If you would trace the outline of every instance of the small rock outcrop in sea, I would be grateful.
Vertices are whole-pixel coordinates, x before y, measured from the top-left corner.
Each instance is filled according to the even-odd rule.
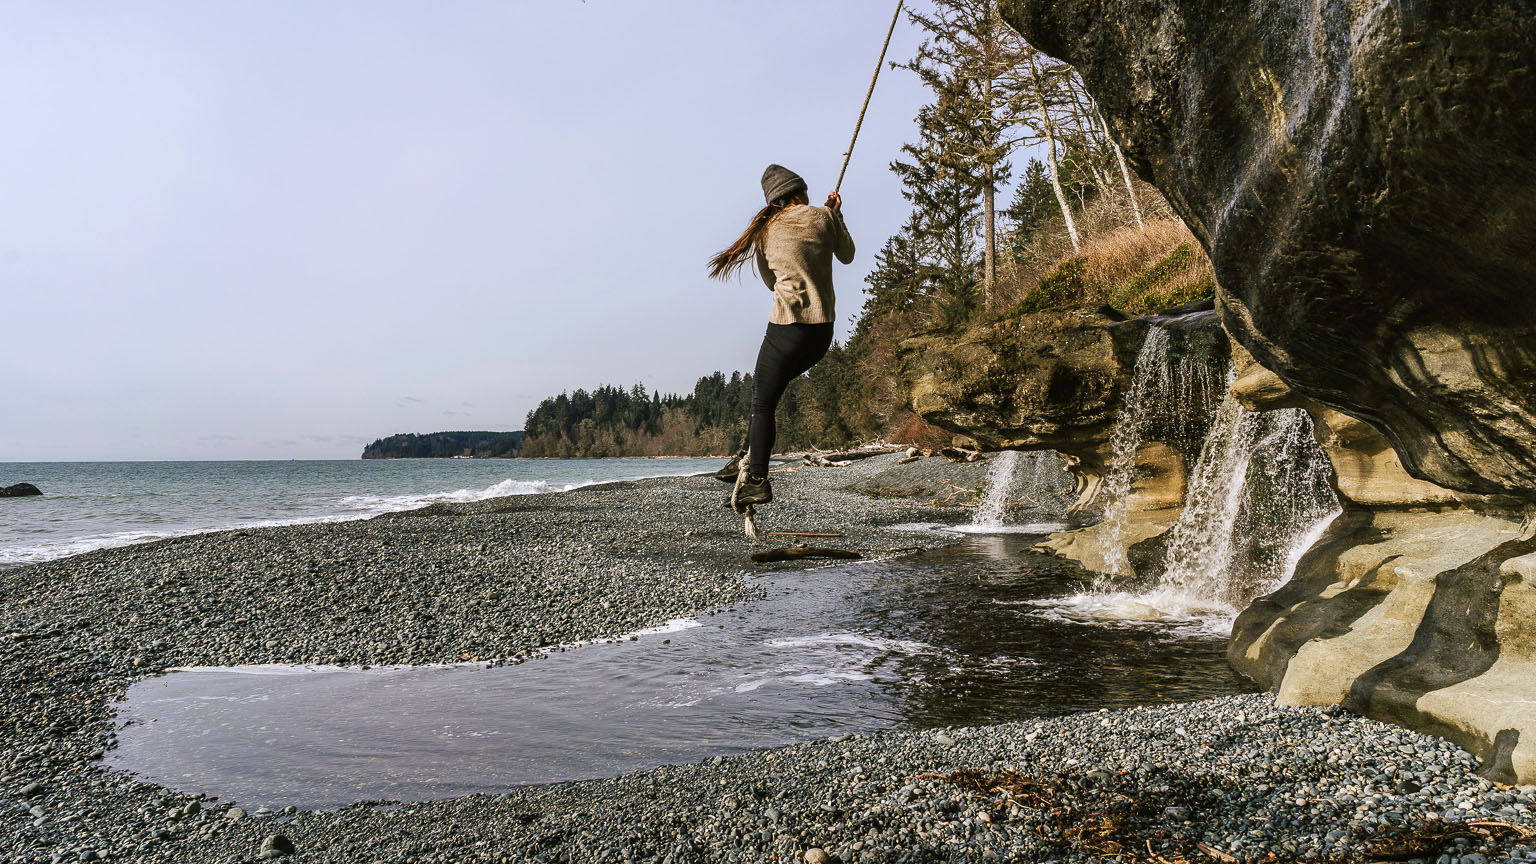
[[[1226,327],[1258,360],[1298,393],[1371,423],[1393,445],[1408,474],[1457,491],[1536,498],[1536,210],[1536,1],[1513,0],[1473,3],[1259,3],[1252,0],[1003,0],[1002,15],[1034,44],[1077,67],[1136,171],[1159,188],[1209,252],[1219,284],[1218,303]]]
[[[4,487],[0,487],[0,497],[15,497],[38,496],[44,494],[34,484],[24,482]]]

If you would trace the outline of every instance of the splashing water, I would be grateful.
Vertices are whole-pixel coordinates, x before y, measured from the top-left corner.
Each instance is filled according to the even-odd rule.
[[[1129,575],[1130,568],[1123,538],[1129,512],[1129,496],[1134,474],[1135,455],[1140,446],[1152,397],[1159,389],[1158,385],[1167,372],[1169,336],[1165,329],[1153,326],[1148,332],[1135,361],[1132,384],[1111,433],[1112,462],[1104,481],[1105,504],[1102,521],[1105,530],[1103,555],[1110,575]]]
[[[1065,509],[1073,485],[1062,457],[1054,451],[1005,451],[996,456],[987,474],[987,495],[977,509],[969,525],[958,526],[954,529],[963,533],[993,534],[1000,533],[1047,533],[1066,529],[1066,523],[1038,521],[1009,524],[1007,518],[1010,503],[1040,518],[1050,519],[1059,515]]]
[[[1332,466],[1314,437],[1310,416],[1298,408],[1249,413],[1229,393],[1221,404],[1190,481],[1185,507],[1170,534],[1163,575],[1155,587],[1143,592],[1109,591],[1097,585],[1092,592],[1056,602],[1060,611],[1070,616],[1107,620],[1166,620],[1187,622],[1228,633],[1236,614],[1251,601],[1289,581],[1302,555],[1314,544],[1341,510],[1332,488]]]
[[[1162,585],[1203,602],[1235,610],[1289,580],[1301,556],[1341,510],[1329,483],[1332,467],[1314,438],[1311,418],[1299,408],[1249,413],[1229,395],[1223,402],[1215,425],[1197,465],[1185,508],[1173,530],[1167,552]]]
[[[999,528],[1003,526],[1009,488],[1014,478],[1021,455],[1019,451],[1010,450],[998,455],[987,473],[988,490],[987,495],[973,516],[972,525],[983,528]]]
[[[1168,543],[1161,586],[1201,600],[1216,601],[1214,589],[1232,569],[1242,545],[1236,529],[1245,500],[1247,474],[1251,464],[1261,416],[1247,411],[1229,395],[1219,408],[1217,418],[1190,479],[1185,504]]]
[[[1104,480],[1102,555],[1106,563],[1106,576],[1132,576],[1125,539],[1138,451],[1144,440],[1154,439],[1187,446],[1200,439],[1210,422],[1217,393],[1225,391],[1225,382],[1212,365],[1199,359],[1170,356],[1170,335],[1167,329],[1155,325],[1149,329],[1135,361],[1132,383],[1111,433],[1112,460]]]

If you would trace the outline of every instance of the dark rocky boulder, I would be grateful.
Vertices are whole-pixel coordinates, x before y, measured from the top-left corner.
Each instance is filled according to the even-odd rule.
[[[35,485],[23,482],[7,487],[0,487],[0,497],[15,497],[36,496],[43,494]]]
[[[1218,304],[1225,326],[1241,344],[1299,394],[1372,424],[1392,444],[1409,474],[1457,491],[1536,498],[1536,146],[1536,2],[1516,0],[1428,3],[1189,0],[1002,0],[1003,15],[1035,44],[1078,67],[1138,174],[1159,187],[1209,252],[1219,281]]]

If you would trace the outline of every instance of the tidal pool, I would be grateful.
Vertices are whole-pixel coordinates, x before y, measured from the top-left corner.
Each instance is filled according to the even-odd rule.
[[[1029,550],[1038,536],[970,536],[953,547],[883,562],[865,562],[812,570],[766,572],[767,597],[620,642],[589,644],[518,665],[360,669],[261,667],[181,671],[133,685],[118,710],[118,747],[108,752],[107,764],[180,791],[203,792],[254,807],[334,808],[363,800],[423,800],[503,790],[511,786],[600,777],[823,737],[890,728],[981,724],[1050,714],[1199,699],[1254,689],[1232,672],[1224,660],[1225,640],[1202,628],[1144,622],[1082,622],[1055,615],[1037,601],[1084,591],[1086,582],[1059,560]]]

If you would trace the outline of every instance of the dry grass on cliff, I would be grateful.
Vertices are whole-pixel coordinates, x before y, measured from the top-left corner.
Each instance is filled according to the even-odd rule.
[[[1011,314],[1026,314],[1066,305],[1101,302],[1133,314],[1144,314],[1214,296],[1215,278],[1209,259],[1183,223],[1172,218],[1147,221],[1145,228],[1119,227],[1086,241],[1080,253],[1064,255],[1040,277],[1031,281],[1025,273],[1010,286],[1001,285],[994,306]]]
[[[1201,252],[1191,257],[1189,266],[1169,275],[1165,283],[1171,286],[1192,285],[1213,281],[1209,260],[1199,246],[1198,242],[1180,220],[1172,219],[1147,222],[1144,231],[1133,227],[1121,228],[1107,235],[1095,238],[1086,243],[1080,255],[1084,283],[1109,286],[1122,284],[1144,273],[1179,247],[1186,246]]]

